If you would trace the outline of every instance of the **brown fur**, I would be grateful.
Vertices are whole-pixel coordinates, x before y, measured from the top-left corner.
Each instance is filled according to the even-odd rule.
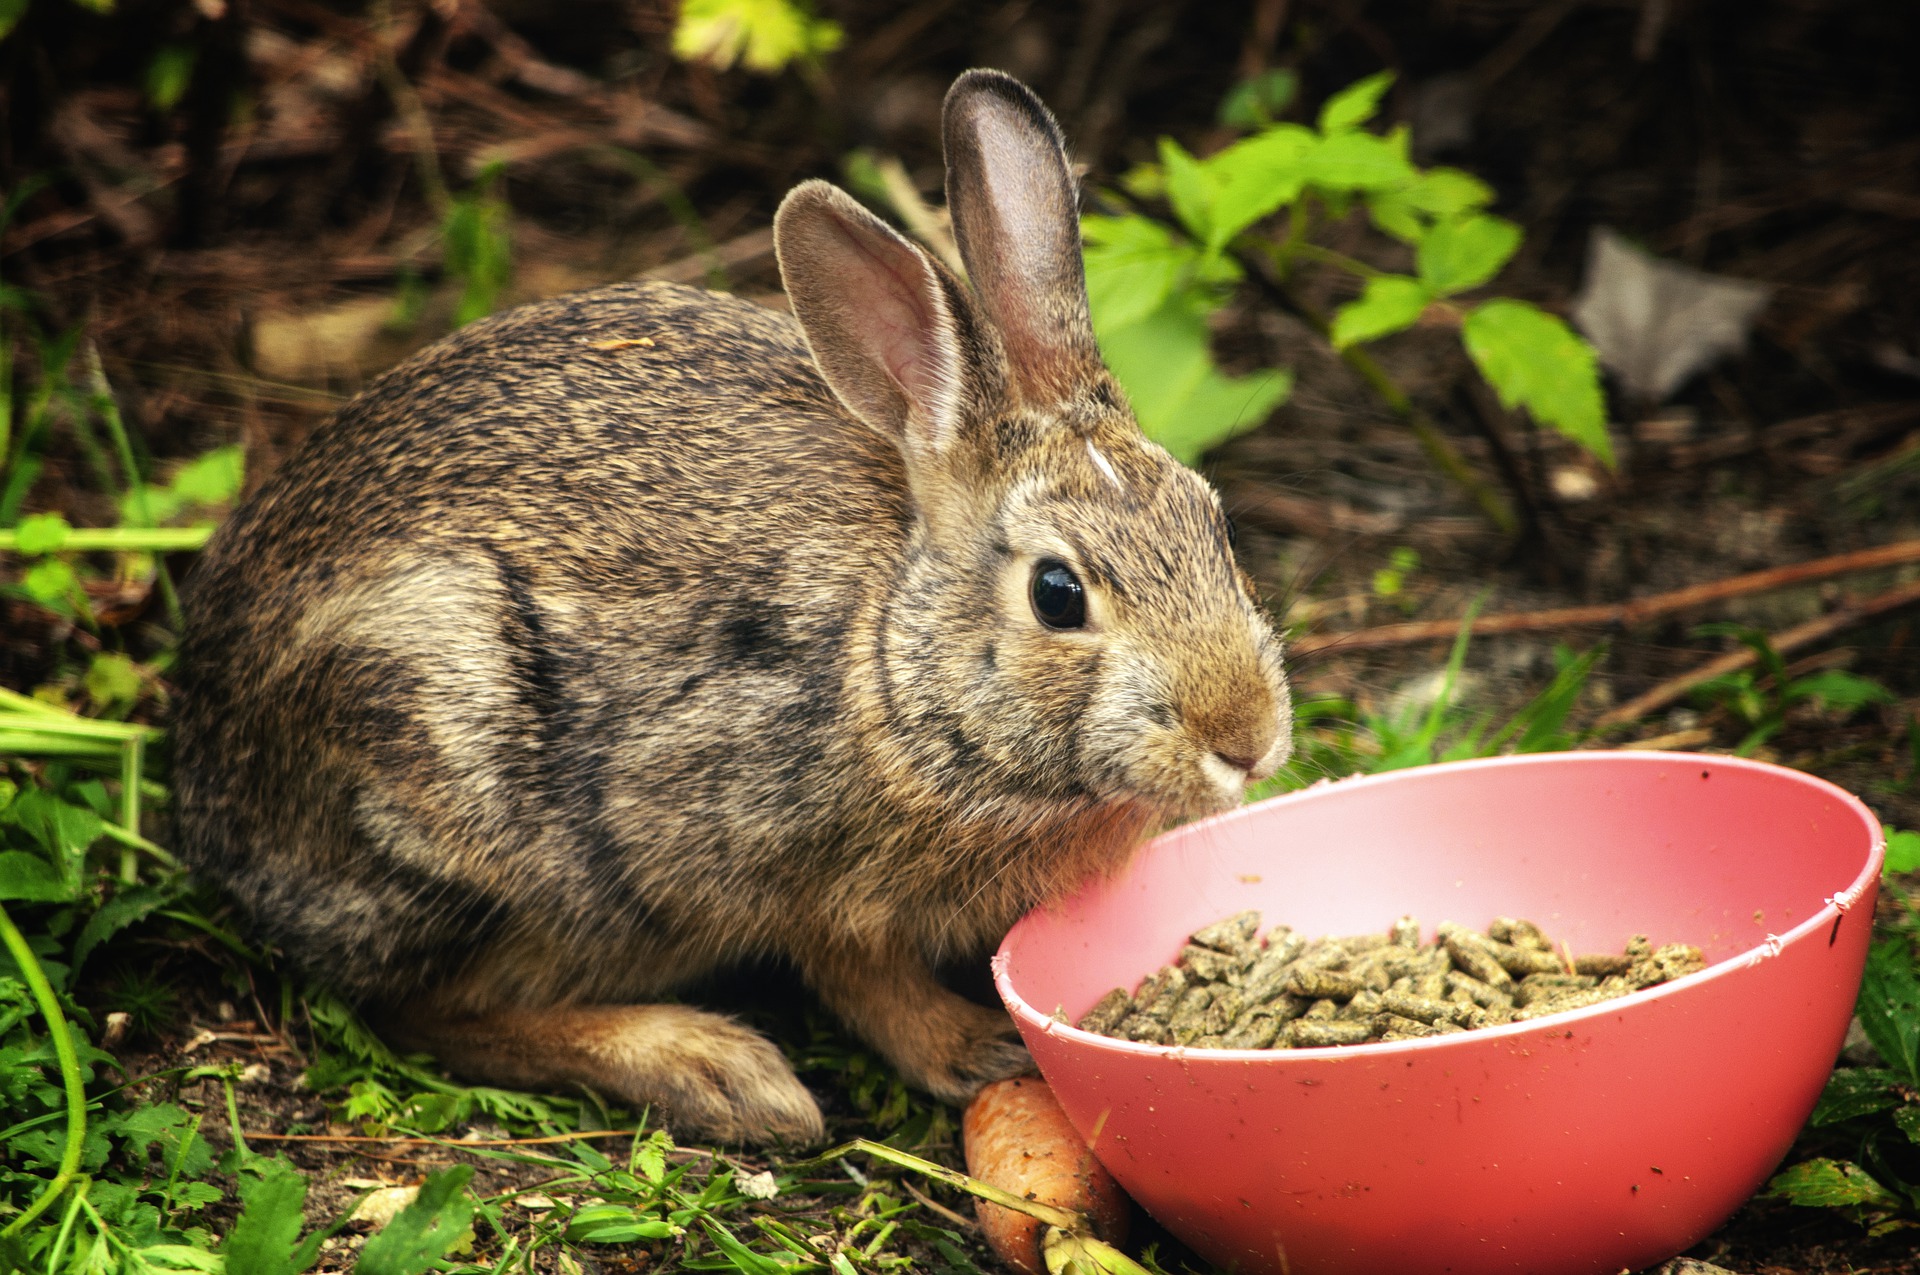
[[[231,892],[262,935],[369,1008],[390,1031],[471,1076],[527,1086],[583,1083],[663,1111],[685,1133],[725,1139],[814,1138],[821,1132],[815,1104],[767,1043],[715,1014],[645,1003],[729,962],[781,957],[911,1081],[951,1101],[1027,1065],[1005,1019],[938,986],[932,963],[989,945],[1022,910],[1116,866],[1162,821],[1229,806],[1248,773],[1267,774],[1286,756],[1289,716],[1277,645],[1232,559],[1212,490],[1141,435],[1090,343],[1066,154],[1045,108],[1006,76],[974,71],[949,96],[952,200],[972,292],[837,190],[808,182],[781,207],[775,238],[798,321],[689,288],[625,285],[539,304],[472,325],[388,373],[319,430],[215,537],[193,580],[177,727],[181,848],[196,868]],[[1065,560],[1088,586],[1090,625],[1061,633],[1038,623],[1026,594],[1038,559]]]

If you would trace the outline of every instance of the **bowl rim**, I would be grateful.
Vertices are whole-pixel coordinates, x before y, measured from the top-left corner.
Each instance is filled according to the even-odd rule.
[[[1275,805],[1308,799],[1327,792],[1399,781],[1411,774],[1561,763],[1574,759],[1633,759],[1633,764],[1710,764],[1792,779],[1836,797],[1870,828],[1869,851],[1863,866],[1846,888],[1827,897],[1820,909],[1782,934],[1767,934],[1760,942],[1679,979],[1597,1003],[1525,1021],[1412,1040],[1368,1042],[1362,1045],[1271,1049],[1220,1049],[1126,1041],[1090,1032],[1041,1012],[1014,989],[1009,972],[1010,948],[1029,918],[1053,905],[1043,903],[1022,916],[1003,939],[990,962],[995,986],[1013,1019],[1038,1031],[1123,1056],[1174,1060],[1185,1066],[1196,1061],[1243,1064],[1253,1061],[1331,1063],[1403,1056],[1413,1052],[1454,1050],[1537,1035],[1541,1029],[1562,1030],[1568,1024],[1617,1013],[1623,1006],[1645,1004],[1678,994],[1759,964],[1837,921],[1877,883],[1885,857],[1885,828],[1879,818],[1855,795],[1822,778],[1781,765],[1732,756],[1657,750],[1591,749],[1480,758],[1318,780],[1306,788],[1257,801],[1161,833],[1139,847],[1136,856],[1164,840],[1251,817]]]

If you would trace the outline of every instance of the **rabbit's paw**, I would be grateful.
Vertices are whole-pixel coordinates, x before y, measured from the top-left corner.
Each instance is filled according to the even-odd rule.
[[[599,1039],[592,1050],[610,1063],[620,1082],[610,1087],[630,1102],[647,1102],[661,1109],[675,1136],[725,1143],[784,1143],[810,1146],[824,1139],[825,1127],[817,1104],[776,1047],[756,1033],[722,1016],[676,1006],[638,1006],[627,1009],[628,1019],[614,1032]]]
[[[935,1020],[941,1029],[922,1039],[928,1044],[939,1043],[936,1050],[915,1050],[915,1057],[894,1059],[909,1080],[941,1100],[963,1106],[983,1086],[994,1081],[1036,1072],[1036,1067],[1005,1012],[982,1007],[956,997]]]
[[[824,1124],[816,1102],[771,1042],[724,1016],[677,1005],[508,1007],[480,1014],[440,1016],[427,1006],[392,1018],[386,1028],[401,1044],[433,1051],[451,1070],[475,1079],[508,1086],[557,1089],[583,1084],[638,1108],[649,1108],[680,1137],[712,1142],[816,1144],[824,1138]]]

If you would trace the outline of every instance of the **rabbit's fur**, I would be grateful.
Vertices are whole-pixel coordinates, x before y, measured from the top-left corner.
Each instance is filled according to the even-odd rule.
[[[388,373],[313,435],[214,538],[193,578],[177,726],[179,841],[191,864],[238,899],[258,933],[368,1008],[388,1032],[472,1077],[523,1086],[586,1083],[716,1140],[819,1137],[819,1110],[772,1045],[729,1019],[690,1007],[644,1003],[718,967],[756,956],[789,960],[830,1007],[919,1086],[950,1101],[1028,1065],[1005,1017],[939,986],[930,963],[988,946],[1022,910],[1121,864],[1142,836],[1169,819],[1227,807],[1287,754],[1290,719],[1278,645],[1233,560],[1215,493],[1140,433],[1093,345],[1080,262],[1075,191],[1058,128],[1031,92],[1003,75],[969,72],[947,99],[948,199],[973,291],[830,185],[807,182],[781,205],[775,243],[798,322],[731,298],[668,285],[623,285],[531,306],[471,325]],[[1038,620],[1029,592],[1040,561],[1067,563],[1086,587],[1087,626],[1055,631]]]

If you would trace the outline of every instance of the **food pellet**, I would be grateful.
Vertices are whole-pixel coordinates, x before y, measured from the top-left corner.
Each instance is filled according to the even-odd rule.
[[[1402,915],[1383,932],[1308,940],[1287,926],[1275,926],[1261,936],[1259,912],[1245,911],[1194,931],[1175,962],[1144,979],[1132,993],[1118,987],[1107,993],[1075,1024],[1082,1030],[1127,1040],[1200,1049],[1318,1048],[1431,1037],[1542,1017],[1600,1002],[1701,971],[1707,964],[1699,948],[1677,942],[1656,948],[1645,935],[1633,935],[1620,953],[1575,954],[1556,944],[1537,924],[1521,918],[1498,917],[1482,932],[1447,921],[1426,944],[1416,918]]]

